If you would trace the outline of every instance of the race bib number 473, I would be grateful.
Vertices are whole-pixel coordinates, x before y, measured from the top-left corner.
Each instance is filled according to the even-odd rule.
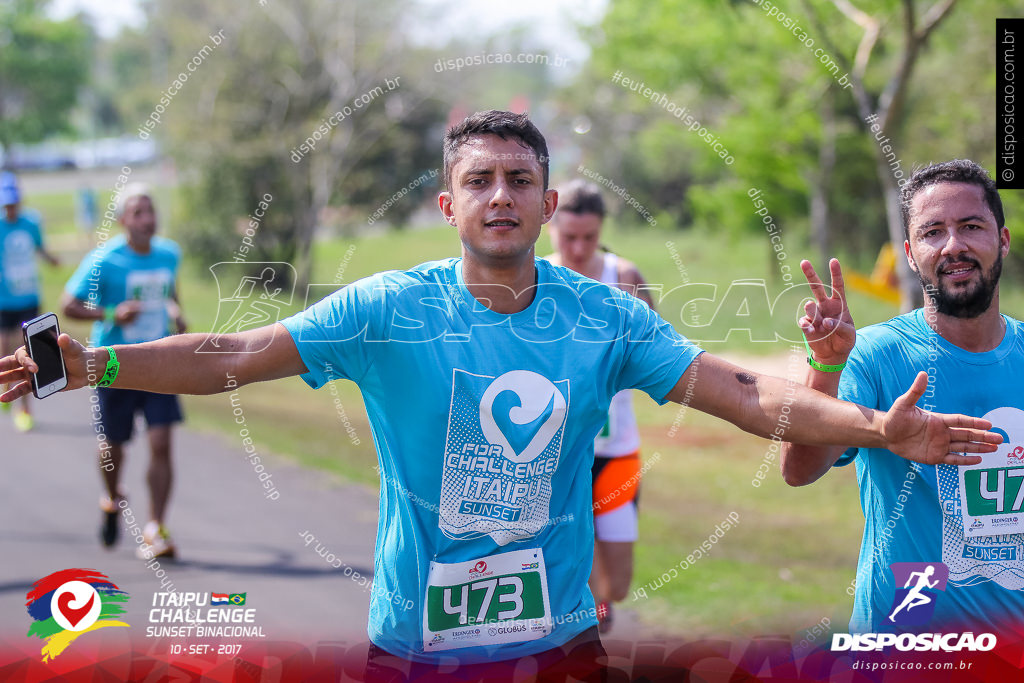
[[[465,647],[496,645],[528,641],[544,637],[551,632],[550,607],[542,549],[536,548],[505,553],[454,564],[431,563],[423,616],[424,651],[439,651]]]

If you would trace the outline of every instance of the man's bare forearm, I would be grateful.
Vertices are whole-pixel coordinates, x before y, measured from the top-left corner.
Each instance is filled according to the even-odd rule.
[[[65,317],[81,320],[101,320],[105,317],[105,312],[103,308],[95,306],[91,306],[75,298],[66,295],[62,301],[62,312]]]
[[[187,334],[168,337],[150,342],[113,346],[120,367],[113,387],[171,394],[211,394],[224,391],[227,377],[238,375],[237,360],[238,353],[197,353],[196,351],[208,336],[204,334]],[[94,384],[103,377],[109,356],[106,347],[88,349],[86,353],[86,369],[89,383]],[[222,348],[227,347],[228,337],[221,337]]]
[[[215,337],[203,334],[177,335],[146,343],[113,346],[119,366],[115,373],[107,347],[87,348],[66,334],[59,335],[58,342],[63,354],[68,382],[66,391],[100,383],[109,372],[115,377],[108,386],[161,393],[212,394],[254,382],[270,380],[307,373],[307,368],[290,333],[280,322],[263,327]],[[14,384],[0,398],[7,403],[29,393],[31,375],[39,370],[23,346],[15,354],[0,359],[0,382]],[[210,347],[202,348],[209,341]]]
[[[773,376],[759,375],[750,387],[751,396],[747,400],[751,406],[749,413],[752,417],[750,427],[739,425],[750,432],[769,438],[776,436],[785,441],[821,447],[829,446],[838,442],[870,447],[883,447],[885,443],[881,423],[882,413],[855,404],[842,401],[814,389]]]
[[[818,446],[799,443],[785,442],[781,446],[780,467],[783,478],[790,486],[800,486],[812,483],[826,474],[847,448],[842,446]],[[837,397],[841,372],[826,373],[809,367],[805,385],[832,397]]]
[[[680,379],[668,398],[680,402],[684,400],[687,386],[693,386],[691,405],[695,408],[729,421],[744,430],[759,436],[821,446],[840,443],[872,447],[884,447],[885,439],[882,430],[883,413],[839,400],[795,382],[750,372],[709,354],[703,354]]]

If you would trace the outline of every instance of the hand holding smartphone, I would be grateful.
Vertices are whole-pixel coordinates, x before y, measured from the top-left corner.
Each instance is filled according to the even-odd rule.
[[[39,399],[45,398],[64,389],[68,384],[67,373],[61,350],[56,342],[60,333],[57,316],[52,313],[46,313],[22,324],[24,343],[27,352],[38,367],[38,371],[31,376],[32,393]]]

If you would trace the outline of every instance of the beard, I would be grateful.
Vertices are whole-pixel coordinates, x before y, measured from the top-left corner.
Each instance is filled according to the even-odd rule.
[[[982,271],[979,261],[967,256],[959,257],[954,261],[970,263],[977,269],[980,275],[979,280],[971,285],[963,286],[955,290],[944,285],[940,273],[954,259],[947,259],[937,268],[934,280],[928,281],[919,269],[918,276],[926,295],[933,303],[938,313],[957,318],[975,318],[988,310],[998,286],[1002,268],[1003,254],[999,253],[995,262],[987,271]]]

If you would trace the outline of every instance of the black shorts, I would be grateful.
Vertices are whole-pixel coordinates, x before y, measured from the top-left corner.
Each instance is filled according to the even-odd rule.
[[[39,307],[36,305],[27,308],[6,310],[0,308],[0,331],[6,332],[11,331],[19,331],[22,323],[31,320],[39,315]]]
[[[177,395],[155,393],[136,390],[113,388],[96,388],[99,406],[99,421],[109,442],[113,444],[125,443],[131,439],[133,432],[134,419],[137,412],[142,411],[149,427],[154,427],[182,422],[183,416]]]

